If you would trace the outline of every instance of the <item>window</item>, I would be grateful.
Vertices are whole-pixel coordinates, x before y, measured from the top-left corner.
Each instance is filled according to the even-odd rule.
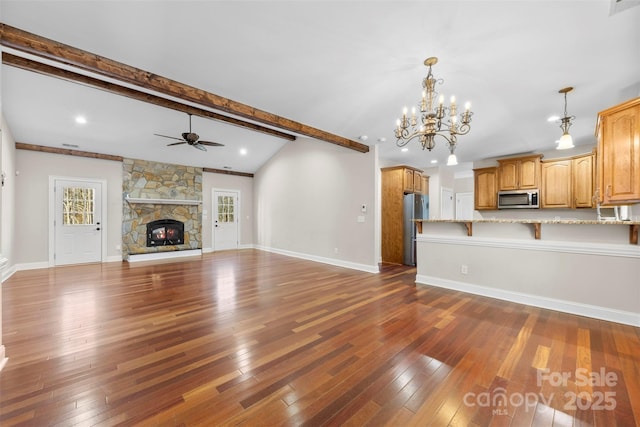
[[[234,211],[234,196],[218,196],[217,205],[218,213],[218,223],[231,223],[235,222]]]
[[[63,225],[94,225],[95,211],[95,193],[93,188],[87,188],[65,187],[63,195]]]

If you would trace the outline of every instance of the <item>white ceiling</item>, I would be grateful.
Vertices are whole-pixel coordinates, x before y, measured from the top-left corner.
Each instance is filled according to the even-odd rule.
[[[566,86],[576,87],[568,96],[568,113],[577,116],[570,131],[577,146],[591,147],[595,142],[594,131],[597,112],[640,94],[640,9],[635,0],[621,0],[619,13],[612,13],[612,0],[539,1],[61,1],[0,1],[0,22],[158,74],[255,107],[353,140],[367,134],[367,145],[378,145],[382,164],[407,164],[426,169],[433,158],[444,164],[448,153],[441,139],[432,152],[423,152],[414,141],[406,154],[396,146],[393,130],[402,107],[417,104],[426,70],[422,61],[431,55],[440,58],[432,73],[445,81],[437,89],[448,96],[454,94],[461,103],[470,99],[474,113],[471,132],[458,140],[457,156],[462,163],[491,157],[552,150],[561,133],[558,124],[546,122],[550,114],[562,115],[564,98],[557,91]],[[152,134],[179,135],[189,128],[186,114],[72,83],[2,65],[2,110],[16,142],[64,148],[61,144],[76,144],[79,150],[253,173],[288,141],[208,119],[193,116],[193,130],[205,140],[226,144],[205,153],[185,145],[166,147],[171,141]],[[87,116],[87,125],[77,125],[73,119],[78,113]],[[239,148],[246,148],[249,154],[240,156]]]

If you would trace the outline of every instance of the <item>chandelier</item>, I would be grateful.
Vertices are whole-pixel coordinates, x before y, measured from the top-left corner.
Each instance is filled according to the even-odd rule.
[[[556,148],[559,150],[565,149],[569,149],[574,147],[573,141],[571,136],[569,133],[569,129],[571,125],[571,120],[575,119],[575,116],[568,116],[567,111],[567,93],[572,91],[574,87],[567,87],[560,90],[558,92],[564,94],[564,117],[560,121],[560,127],[563,132],[563,134],[558,142],[558,146]]]
[[[429,57],[423,62],[428,68],[428,73],[422,83],[424,89],[419,107],[420,111],[419,121],[414,106],[409,117],[407,107],[404,108],[402,118],[396,121],[395,135],[397,139],[396,145],[401,148],[414,138],[418,137],[423,150],[427,148],[430,152],[435,146],[435,136],[441,136],[446,140],[450,153],[448,158],[447,165],[457,165],[457,159],[454,152],[456,147],[458,135],[464,135],[469,132],[472,113],[469,101],[465,105],[465,110],[458,119],[456,102],[454,96],[451,97],[449,107],[444,106],[444,95],[440,94],[436,106],[436,98],[438,94],[435,90],[436,83],[442,84],[444,80],[434,78],[432,72],[432,66],[439,62],[437,57]]]

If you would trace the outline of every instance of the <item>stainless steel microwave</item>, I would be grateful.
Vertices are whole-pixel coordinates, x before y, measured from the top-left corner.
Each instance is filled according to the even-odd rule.
[[[539,189],[531,189],[529,190],[522,190],[500,191],[498,193],[498,209],[513,209],[524,208],[535,209],[540,207],[539,202]]]

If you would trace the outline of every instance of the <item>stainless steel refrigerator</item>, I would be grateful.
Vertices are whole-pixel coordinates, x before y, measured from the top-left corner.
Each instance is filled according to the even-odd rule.
[[[414,220],[419,219],[428,219],[429,205],[429,201],[428,196],[417,194],[405,194],[403,201],[403,240],[404,244],[403,253],[403,264],[416,266],[416,240],[417,228]]]

